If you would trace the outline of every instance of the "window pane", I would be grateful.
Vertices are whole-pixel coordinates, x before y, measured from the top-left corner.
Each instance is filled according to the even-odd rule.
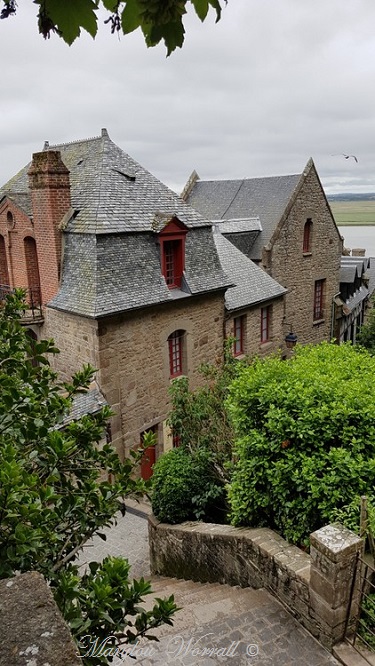
[[[244,316],[240,317],[234,318],[234,338],[235,338],[233,350],[234,355],[237,355],[243,353],[243,328]]]
[[[315,282],[314,299],[314,309],[313,316],[314,320],[323,319],[324,315],[323,310],[323,296],[324,280],[319,280]]]
[[[171,377],[181,375],[183,371],[182,365],[183,347],[183,341],[184,331],[179,330],[172,333],[168,338],[169,348],[170,373]]]

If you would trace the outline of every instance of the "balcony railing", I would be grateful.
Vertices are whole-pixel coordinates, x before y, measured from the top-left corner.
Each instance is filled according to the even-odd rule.
[[[43,316],[41,300],[41,293],[39,287],[33,288],[23,288],[25,295],[25,309],[20,318],[21,323],[26,323],[34,321],[43,321]],[[13,293],[14,289],[8,285],[0,284],[0,302],[5,300],[6,296]]]

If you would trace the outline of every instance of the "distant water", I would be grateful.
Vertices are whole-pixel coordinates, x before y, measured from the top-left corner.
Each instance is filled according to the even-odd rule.
[[[355,248],[366,248],[366,256],[371,257],[375,257],[375,226],[341,226],[339,229],[340,233],[344,238],[344,247],[352,249]]]

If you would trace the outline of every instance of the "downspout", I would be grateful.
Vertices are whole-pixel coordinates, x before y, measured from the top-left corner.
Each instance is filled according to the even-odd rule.
[[[339,296],[340,296],[341,292],[339,292],[334,295],[332,299],[331,316],[331,322],[330,337],[330,341],[332,341],[334,337],[334,323],[335,319],[336,307],[335,298]],[[339,338],[336,343],[339,344]]]

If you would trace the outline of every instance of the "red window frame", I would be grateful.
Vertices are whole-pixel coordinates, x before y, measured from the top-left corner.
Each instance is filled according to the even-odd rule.
[[[308,218],[304,226],[303,245],[303,252],[304,254],[311,253],[311,249],[312,227],[312,222],[311,218]]]
[[[161,250],[161,263],[162,273],[169,289],[181,288],[182,284],[182,279],[185,266],[185,240],[187,229],[177,218],[173,218],[159,234],[159,238]]]
[[[315,281],[314,292],[314,299],[313,320],[315,321],[320,320],[324,318],[324,287],[325,279]]]
[[[261,343],[269,342],[270,338],[270,323],[271,307],[267,306],[261,308],[261,318],[260,335]]]
[[[244,316],[240,316],[233,319],[233,334],[235,339],[233,345],[233,355],[236,356],[240,355],[244,353]]]
[[[169,354],[170,378],[179,376],[183,374],[183,361],[184,339],[184,330],[175,330],[168,338]]]

